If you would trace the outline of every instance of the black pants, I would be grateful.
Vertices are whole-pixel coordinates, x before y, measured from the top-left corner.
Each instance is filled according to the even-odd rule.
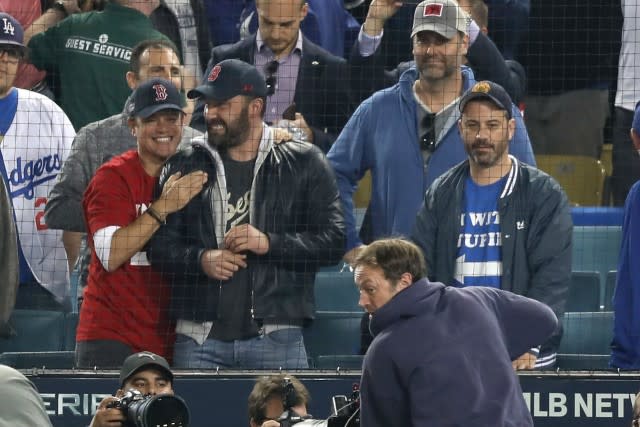
[[[120,369],[125,359],[134,352],[127,344],[113,340],[93,340],[89,341],[80,341],[76,342],[75,361],[76,368],[83,368],[92,369],[96,367],[100,369]]]

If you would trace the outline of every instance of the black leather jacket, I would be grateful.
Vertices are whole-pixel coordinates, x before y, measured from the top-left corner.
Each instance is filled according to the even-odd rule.
[[[338,190],[333,172],[321,151],[309,143],[291,142],[274,145],[262,143],[256,163],[251,196],[250,223],[270,238],[270,252],[261,256],[249,253],[247,261],[252,288],[253,317],[259,322],[277,323],[292,322],[304,324],[315,316],[314,289],[315,274],[319,266],[336,264],[343,256],[345,244],[345,230]],[[195,170],[207,171],[209,180],[202,192],[181,210],[168,216],[167,222],[153,237],[147,250],[153,267],[167,275],[172,286],[171,312],[174,318],[200,322],[215,319],[219,302],[219,291],[225,282],[207,277],[200,266],[200,257],[205,250],[218,248],[224,224],[221,214],[224,205],[220,196],[219,155],[197,139],[190,146],[176,153],[166,164],[161,174],[160,183],[161,188],[170,175],[180,171],[183,175]]]

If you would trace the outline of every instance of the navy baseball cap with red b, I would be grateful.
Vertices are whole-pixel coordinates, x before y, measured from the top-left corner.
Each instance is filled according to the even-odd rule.
[[[24,50],[27,47],[23,44],[24,36],[23,26],[12,16],[6,13],[0,13],[0,45],[12,45],[20,47]]]
[[[512,119],[512,100],[504,88],[498,84],[490,81],[481,81],[476,83],[464,93],[460,100],[459,107],[460,112],[462,112],[469,101],[480,99],[485,99],[490,101],[501,109],[505,111],[508,119]]]
[[[133,99],[130,115],[132,117],[139,117],[145,119],[157,112],[163,110],[175,110],[182,111],[182,98],[178,90],[173,83],[167,80],[159,78],[153,78],[142,83],[136,88],[133,94]]]
[[[252,65],[237,59],[228,59],[220,62],[214,66],[206,77],[205,83],[189,91],[186,95],[191,99],[200,98],[222,102],[239,95],[249,96],[257,98],[267,96],[267,86],[264,76]]]
[[[121,387],[134,374],[144,369],[156,369],[166,374],[168,379],[173,382],[173,374],[171,371],[169,364],[165,358],[154,353],[146,351],[142,351],[131,355],[126,358],[121,368],[119,378]]]

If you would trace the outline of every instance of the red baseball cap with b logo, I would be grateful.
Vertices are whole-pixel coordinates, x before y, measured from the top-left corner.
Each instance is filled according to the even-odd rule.
[[[168,109],[182,111],[182,98],[177,88],[168,80],[158,78],[154,78],[140,84],[135,91],[133,95],[133,107],[130,113],[130,117],[136,117],[147,118],[159,111]]]

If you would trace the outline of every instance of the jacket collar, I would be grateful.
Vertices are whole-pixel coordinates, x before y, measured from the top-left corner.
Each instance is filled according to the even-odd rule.
[[[508,174],[507,180],[503,189],[500,196],[501,199],[505,198],[511,195],[514,190],[520,174],[520,165],[518,160],[513,155],[508,155],[511,160],[511,166],[510,170]]]

